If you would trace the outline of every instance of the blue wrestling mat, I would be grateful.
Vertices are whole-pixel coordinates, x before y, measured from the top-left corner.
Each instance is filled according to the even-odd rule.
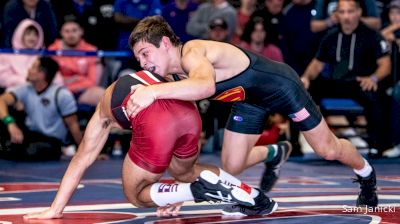
[[[47,220],[30,220],[26,223],[64,224],[97,223],[285,223],[343,223],[347,224],[370,223],[400,223],[400,159],[381,159],[371,161],[375,168],[377,173],[380,207],[373,209],[359,208],[353,207],[359,190],[357,183],[352,183],[353,174],[351,170],[338,163],[314,159],[290,159],[283,167],[280,180],[273,190],[268,195],[274,198],[279,204],[278,211],[268,216],[256,216],[238,217],[224,216],[219,213],[225,204],[193,203],[185,203],[179,216],[171,218],[156,218],[155,213],[155,208],[137,208],[127,202],[123,195],[121,183],[121,173],[122,159],[112,159],[105,161],[97,161],[87,172],[65,211],[63,219]],[[23,223],[22,215],[30,212],[42,210],[50,205],[56,193],[60,181],[69,161],[32,163],[13,162],[0,160],[0,224]],[[259,179],[264,167],[260,164],[247,170],[239,176],[244,181],[254,186],[258,186]],[[200,161],[219,165],[220,158],[215,155],[201,155]],[[167,176],[163,179],[168,180]]]

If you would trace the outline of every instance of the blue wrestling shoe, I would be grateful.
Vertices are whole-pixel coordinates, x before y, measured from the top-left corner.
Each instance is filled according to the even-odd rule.
[[[278,203],[268,197],[258,189],[259,193],[259,194],[254,200],[256,205],[252,206],[246,206],[237,204],[231,205],[226,206],[223,210],[222,212],[224,215],[233,216],[241,216],[262,215],[268,215],[274,212],[278,207]]]
[[[364,178],[356,174],[357,178],[358,179],[354,179],[353,182],[357,182],[360,184],[360,188],[361,190],[358,196],[356,204],[357,206],[361,206],[376,207],[378,204],[378,198],[376,192],[376,176],[374,168],[371,173],[368,177],[364,177]]]
[[[278,149],[277,147],[277,154],[273,159],[273,160],[269,162],[265,162],[265,168],[260,184],[260,188],[262,192],[266,193],[270,191],[276,183],[279,177],[281,166],[283,163],[287,161],[292,150],[292,147],[290,142],[287,141],[277,142]]]
[[[233,186],[224,185],[217,175],[210,171],[206,170],[201,172],[199,178],[194,182],[190,186],[195,202],[211,201],[216,202],[220,202],[235,203],[246,206],[253,206],[255,203],[253,198],[247,192],[240,188]]]

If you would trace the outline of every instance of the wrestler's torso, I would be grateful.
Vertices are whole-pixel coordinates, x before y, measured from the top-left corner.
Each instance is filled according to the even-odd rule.
[[[214,95],[209,98],[226,102],[243,101],[257,104],[272,97],[277,94],[282,95],[286,88],[290,88],[294,85],[298,86],[302,86],[299,78],[295,71],[285,64],[273,61],[262,56],[230,44],[211,41],[200,41],[196,40],[196,44],[200,44],[205,50],[205,56],[211,63],[215,71],[216,91]]]

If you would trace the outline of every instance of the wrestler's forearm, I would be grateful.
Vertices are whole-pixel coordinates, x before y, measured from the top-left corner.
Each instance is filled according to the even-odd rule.
[[[78,152],[74,157],[71,162],[63,178],[55,199],[50,207],[57,213],[62,213],[65,207],[72,196],[73,193],[77,187],[83,175],[87,168],[91,164],[88,164],[87,156],[83,156]]]
[[[108,137],[112,123],[109,119],[100,117],[100,113],[98,108],[97,108],[89,123],[87,127],[82,141],[78,148],[78,150],[76,154],[69,165],[65,174],[63,178],[55,199],[52,204],[51,208],[57,213],[61,213],[64,209],[78,185],[83,175],[86,170],[95,160],[101,151]]]
[[[194,101],[203,99],[207,98],[211,96],[215,93],[215,82],[213,79],[209,79],[203,78],[205,79],[194,78],[187,79],[175,82],[170,82],[157,85],[153,85],[149,87],[153,90],[155,99],[175,99],[189,101]]]

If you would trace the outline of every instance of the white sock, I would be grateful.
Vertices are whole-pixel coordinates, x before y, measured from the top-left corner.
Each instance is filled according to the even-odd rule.
[[[372,170],[372,168],[368,162],[363,158],[363,159],[365,163],[364,167],[363,168],[359,170],[353,169],[353,171],[357,174],[362,177],[367,177],[371,174]]]
[[[176,183],[172,184],[154,183],[151,187],[150,192],[150,196],[152,200],[156,205],[161,206],[166,206],[166,205],[175,203],[179,202],[190,201],[194,200],[194,198],[191,192],[190,185],[190,183]]]
[[[257,197],[259,193],[259,191],[252,187],[242,182],[242,181],[228,173],[221,169],[219,169],[220,172],[219,177],[221,181],[225,184],[229,186],[236,186],[244,190],[250,194],[253,198]]]

